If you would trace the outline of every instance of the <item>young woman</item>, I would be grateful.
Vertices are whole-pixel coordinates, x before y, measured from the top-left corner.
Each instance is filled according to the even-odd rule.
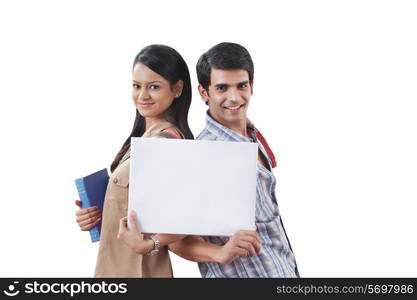
[[[180,138],[193,139],[193,135],[188,125],[187,117],[191,100],[191,85],[188,67],[179,53],[172,48],[162,45],[151,45],[142,49],[136,57],[133,64],[132,81],[132,98],[137,112],[132,131],[124,143],[111,165],[111,172],[105,198],[102,216],[97,207],[81,209],[81,203],[78,199],[76,203],[80,208],[77,212],[77,221],[82,231],[87,231],[101,222],[101,236],[95,273],[95,277],[172,277],[172,270],[167,245],[186,237],[182,235],[176,235],[158,234],[158,236],[147,236],[140,245],[140,249],[126,245],[118,235],[120,219],[127,215],[130,159],[130,137]],[[138,233],[137,238],[143,240],[143,236]],[[152,250],[159,255],[149,255]]]

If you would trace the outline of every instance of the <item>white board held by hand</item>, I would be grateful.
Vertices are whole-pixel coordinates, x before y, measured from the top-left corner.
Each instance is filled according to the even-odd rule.
[[[257,154],[258,148],[256,143],[170,139],[156,138],[131,138],[131,156],[128,211],[135,210],[138,217],[138,223],[142,232],[147,233],[161,233],[230,236],[239,230],[255,230],[255,212],[257,169]]]

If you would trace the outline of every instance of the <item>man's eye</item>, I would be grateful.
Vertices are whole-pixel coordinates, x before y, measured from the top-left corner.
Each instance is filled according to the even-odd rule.
[[[132,84],[133,88],[138,89],[141,87],[137,84],[133,84],[133,86]]]
[[[226,86],[218,86],[217,85],[216,90],[221,91],[225,91],[226,90]]]
[[[244,89],[248,87],[248,84],[246,83],[242,84],[239,86],[239,88]]]
[[[160,86],[156,85],[152,85],[148,87],[151,89],[156,90],[160,88]]]

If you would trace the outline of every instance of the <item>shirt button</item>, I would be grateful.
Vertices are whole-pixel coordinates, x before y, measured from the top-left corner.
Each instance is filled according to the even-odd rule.
[[[119,179],[115,178],[113,179],[113,183],[117,184],[118,180]]]

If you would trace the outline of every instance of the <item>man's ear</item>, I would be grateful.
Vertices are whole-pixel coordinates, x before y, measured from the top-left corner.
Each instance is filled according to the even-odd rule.
[[[198,89],[201,97],[204,102],[208,105],[209,98],[207,90],[205,89],[204,88],[202,85],[198,85]]]
[[[175,98],[177,98],[181,96],[184,84],[183,80],[178,80],[178,81],[174,86]]]

